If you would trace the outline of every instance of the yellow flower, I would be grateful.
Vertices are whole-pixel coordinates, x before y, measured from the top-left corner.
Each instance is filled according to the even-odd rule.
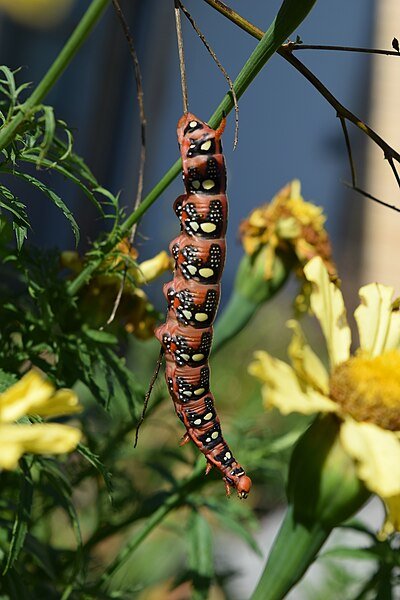
[[[73,0],[0,0],[0,9],[9,14],[9,16],[17,21],[29,26],[45,27],[54,25],[63,19],[73,3]]]
[[[385,534],[400,529],[400,314],[392,301],[393,289],[379,284],[372,284],[362,287],[359,292],[361,302],[354,315],[358,327],[360,346],[354,355],[350,355],[351,335],[342,294],[332,282],[321,258],[315,257],[304,268],[305,276],[312,287],[311,298],[311,307],[320,324],[327,344],[331,373],[327,372],[321,361],[308,344],[297,321],[289,321],[288,325],[294,332],[288,351],[291,366],[262,351],[255,353],[255,361],[249,366],[249,371],[263,382],[262,392],[265,407],[275,407],[283,414],[294,412],[305,414],[332,413],[340,422],[339,436],[342,447],[354,462],[358,476],[369,490],[385,501],[387,512]]]
[[[301,195],[301,185],[299,180],[294,180],[288,184],[268,203],[254,210],[240,226],[240,233],[245,251],[250,257],[261,251],[264,264],[264,278],[269,281],[273,275],[275,258],[277,254],[293,261],[293,265],[299,278],[305,283],[302,268],[313,256],[321,256],[333,280],[337,277],[336,270],[332,257],[331,245],[325,226],[326,219],[322,208],[305,201]],[[296,301],[298,308],[304,311],[307,307],[307,289],[304,289]]]
[[[61,389],[56,391],[53,385],[42,377],[37,371],[31,370],[18,382],[0,394],[0,468],[9,469],[15,469],[22,455],[27,452],[39,454],[56,454],[70,452],[75,449],[81,438],[81,432],[77,429],[66,425],[49,423],[21,424],[13,422],[27,415],[37,415],[43,417],[52,417],[80,412],[82,408],[75,393],[69,389]]]

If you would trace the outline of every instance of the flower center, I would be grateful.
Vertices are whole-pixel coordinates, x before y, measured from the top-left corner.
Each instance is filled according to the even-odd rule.
[[[392,350],[373,358],[369,358],[362,354],[353,357],[337,366],[331,375],[330,384],[330,395],[332,399],[342,406],[344,410],[352,416],[355,420],[372,422],[386,429],[395,431],[400,430],[400,351]]]

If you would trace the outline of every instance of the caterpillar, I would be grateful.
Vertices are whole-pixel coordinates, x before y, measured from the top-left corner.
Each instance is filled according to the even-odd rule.
[[[206,474],[215,466],[222,474],[228,496],[234,487],[240,498],[247,498],[252,482],[233,455],[222,435],[220,421],[216,412],[214,398],[210,390],[210,370],[208,362],[212,341],[214,321],[220,299],[220,281],[225,261],[227,216],[226,178],[225,161],[222,152],[221,136],[225,126],[225,117],[216,131],[191,113],[185,113],[178,122],[177,133],[182,160],[183,176],[186,194],[179,196],[174,203],[174,209],[181,223],[181,234],[170,243],[170,251],[175,262],[173,279],[164,285],[163,291],[168,303],[167,321],[157,329],[155,334],[164,349],[166,361],[165,378],[177,415],[187,429],[180,445],[192,440],[207,459]]]

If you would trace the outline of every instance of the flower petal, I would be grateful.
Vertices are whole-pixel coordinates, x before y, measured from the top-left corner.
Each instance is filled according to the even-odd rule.
[[[361,302],[354,314],[358,327],[360,339],[360,349],[367,351],[372,357],[377,356],[386,350],[398,348],[400,344],[400,315],[399,311],[393,312],[392,307],[393,288],[379,284],[374,283],[362,287],[359,291]]]
[[[387,536],[400,531],[400,494],[385,499],[386,513],[386,517],[385,522],[381,531],[379,537],[385,539]]]
[[[341,426],[340,435],[343,446],[358,464],[358,475],[365,483],[368,488],[384,499],[400,495],[400,442],[395,432],[383,429],[373,423],[357,422],[348,418]]]
[[[164,272],[173,268],[172,259],[166,251],[162,251],[150,259],[146,260],[130,271],[134,276],[137,283],[140,284],[149,283],[164,273]]]
[[[2,394],[0,394],[0,422],[12,422],[27,414],[36,414],[44,417],[55,416],[80,412],[82,408],[75,393],[69,389],[61,389],[54,393],[55,389],[53,385],[47,380],[42,377],[37,371],[31,370],[18,382],[9,388]]]
[[[275,407],[283,414],[288,414],[292,412],[296,412],[304,414],[313,414],[319,412],[337,412],[337,406],[333,401],[308,386],[303,390],[297,377],[293,369],[286,363],[272,357],[267,353],[263,351],[259,351],[254,354],[256,360],[249,365],[249,373],[255,376],[266,384],[261,388],[265,407],[268,408]]]
[[[81,432],[77,429],[69,426],[58,424],[38,424],[30,425],[9,424],[5,425],[0,425],[0,467],[6,469],[11,469],[16,468],[19,459],[24,453],[28,452],[38,454],[57,454],[69,452],[75,449],[81,438]]]
[[[313,312],[319,321],[326,340],[331,366],[333,367],[348,359],[350,354],[351,333],[347,323],[345,306],[341,292],[330,280],[326,267],[320,257],[314,257],[304,268],[304,272],[307,280],[313,283],[313,290],[311,294],[311,307]]]
[[[54,392],[54,387],[49,381],[44,379],[37,371],[31,370],[19,381],[13,385],[0,395],[0,422],[12,422],[27,414],[32,413],[32,406],[39,406],[50,398]]]
[[[306,384],[325,395],[329,395],[329,378],[326,370],[322,363],[318,357],[307,343],[301,327],[298,321],[294,320],[287,321],[287,326],[293,330],[293,336],[288,349],[288,353],[295,371],[298,378]]]

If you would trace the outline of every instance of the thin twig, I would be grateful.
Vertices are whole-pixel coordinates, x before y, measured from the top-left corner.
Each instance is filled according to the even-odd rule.
[[[134,448],[138,447],[137,446],[139,434],[139,430],[144,420],[150,398],[151,394],[159,373],[162,363],[164,352],[164,350],[161,346],[155,369],[152,376],[151,380],[149,384],[149,387],[145,396],[143,406],[142,413],[137,425],[135,435]]]
[[[184,54],[184,50],[182,30],[181,23],[179,0],[174,0],[174,6],[176,29],[178,48],[179,59],[180,73],[182,94],[183,108],[183,112],[186,113],[188,112],[188,96],[186,74]]]
[[[113,6],[121,25],[127,41],[130,54],[131,55],[134,67],[140,123],[140,135],[141,143],[139,165],[138,179],[135,202],[134,203],[134,209],[136,211],[142,200],[143,189],[144,171],[146,159],[146,119],[144,107],[144,98],[142,76],[138,56],[136,51],[132,34],[118,0],[112,0]],[[128,266],[125,265],[120,287],[110,315],[106,323],[107,326],[112,323],[116,315],[122,296],[126,281]],[[133,245],[137,227],[136,222],[131,229],[129,240],[129,250]]]
[[[346,182],[343,182],[344,185],[350,189],[351,189],[362,195],[367,198],[381,205],[400,213],[400,208],[396,207],[395,205],[389,204],[375,197],[374,196],[358,187]]]
[[[379,49],[356,47],[347,46],[325,45],[320,45],[306,44],[295,42],[288,42],[288,44],[284,44],[284,47],[290,47],[290,51],[305,50],[316,50],[329,51],[350,52],[357,53],[372,54],[392,56],[400,56],[399,52],[392,50]]]
[[[335,97],[324,85],[292,52],[293,43],[289,43],[281,46],[276,52],[287,61],[308,80],[335,110],[338,117],[343,121],[347,120],[351,122],[372,140],[376,145],[380,147],[385,157],[391,165],[395,161],[400,163],[400,154],[393,148],[370,127],[361,119],[339,102]],[[262,30],[251,23],[232,9],[224,4],[221,0],[203,0],[245,31],[257,39],[261,39],[265,33]],[[394,207],[371,196],[371,199],[395,210],[398,210]],[[355,190],[364,193],[358,189],[360,188],[354,187]],[[349,168],[353,169],[351,163]],[[396,180],[397,170],[395,174]],[[363,195],[370,197],[366,194]]]
[[[344,136],[347,150],[351,173],[353,187],[357,186],[356,170],[353,158],[351,145],[347,127],[346,121],[343,117],[339,116],[340,121],[341,123]]]
[[[177,0],[181,9],[211,56],[224,76],[228,83],[233,100],[235,113],[235,122],[234,143],[233,148],[236,148],[238,141],[239,115],[239,110],[238,103],[232,80],[227,72],[219,60],[215,52],[211,47],[204,35],[189,12],[180,0]]]
[[[400,188],[400,178],[397,170],[393,160],[391,157],[388,157],[388,161],[391,168],[395,177],[397,183]]]

